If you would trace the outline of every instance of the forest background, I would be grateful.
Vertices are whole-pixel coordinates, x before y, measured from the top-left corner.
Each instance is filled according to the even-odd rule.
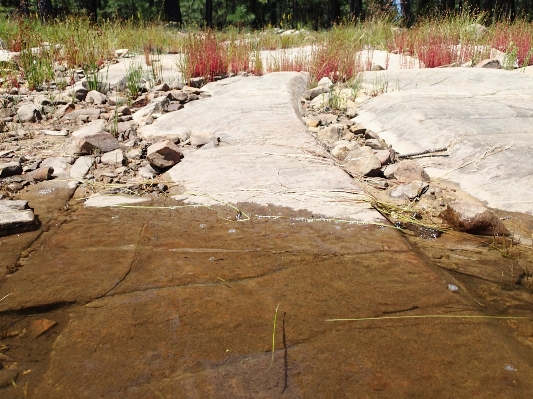
[[[356,22],[380,15],[386,15],[400,25],[409,26],[426,17],[440,17],[451,13],[468,11],[483,14],[486,23],[519,18],[530,21],[533,14],[533,0],[444,0],[0,0],[0,18],[16,16],[37,16],[43,21],[75,15],[89,16],[93,22],[105,20],[130,20],[146,23],[158,21],[174,22],[181,28],[213,28],[222,29],[229,26],[241,28],[260,29],[275,27],[298,29],[303,27],[316,30],[328,28],[335,24]]]

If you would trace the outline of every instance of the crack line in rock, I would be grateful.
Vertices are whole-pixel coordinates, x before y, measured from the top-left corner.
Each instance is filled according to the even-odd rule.
[[[127,277],[127,275],[116,285],[104,295],[97,297],[93,300],[86,305],[88,305],[97,300],[105,297],[109,298],[113,297],[117,297],[130,294],[141,293],[152,291],[167,289],[179,288],[200,287],[220,286],[222,285],[227,286],[231,283],[239,283],[271,276],[278,273],[298,266],[292,266],[290,267],[282,268],[278,269],[255,276],[246,277],[237,279],[227,280],[223,280],[219,282],[193,283],[188,283],[176,285],[172,285],[155,287],[149,287],[142,289],[138,289],[126,292],[114,294],[109,295],[110,292]]]
[[[148,223],[148,221],[146,221],[143,225],[139,234],[139,239],[136,246],[134,255],[132,261],[129,263],[128,268],[126,272],[122,278],[116,283],[114,284],[112,288],[108,290],[105,294],[100,297],[96,298],[97,299],[101,298],[106,296],[120,284],[125,280],[130,273],[132,268],[132,266],[136,261],[138,259],[139,253],[138,249],[142,240],[143,234],[146,227]]]

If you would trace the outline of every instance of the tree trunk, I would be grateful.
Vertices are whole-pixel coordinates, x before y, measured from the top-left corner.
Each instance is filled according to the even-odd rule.
[[[510,0],[510,9],[511,7],[510,13],[510,17],[513,22],[516,18],[516,1],[514,0]]]
[[[292,0],[292,14],[293,14],[291,19],[292,23],[292,28],[295,29],[297,28],[298,20],[298,0]]]
[[[422,15],[427,13],[431,0],[420,0],[418,4],[417,14],[421,14]],[[477,0],[478,1],[480,0]]]
[[[170,21],[176,22],[180,25],[183,23],[180,5],[180,1],[178,0],[164,0],[164,8],[167,20]]]
[[[402,19],[404,24],[406,27],[410,27],[412,23],[411,0],[400,0],[400,6],[402,15]]]
[[[249,5],[250,3],[250,12],[253,14],[254,18],[252,22],[252,26],[255,30],[256,29],[259,27],[259,15],[258,11],[257,0],[250,0]]]
[[[320,27],[320,22],[319,20],[321,15],[322,9],[321,3],[319,2],[317,2],[314,8],[314,19],[313,17],[314,23],[314,30],[317,31]]]
[[[340,22],[341,14],[341,7],[340,0],[331,0],[331,20],[332,24],[335,24]]]
[[[276,0],[275,0],[271,2],[270,7],[270,12],[269,16],[270,24],[272,27],[276,27],[278,23],[277,18],[277,4]]]
[[[475,11],[479,12],[481,9],[481,4],[480,0],[472,0],[472,2],[470,3],[473,11]]]
[[[29,16],[29,7],[28,0],[20,0],[19,5],[17,9],[19,15],[24,16]]]
[[[38,14],[40,19],[44,22],[52,17],[52,9],[53,11],[51,0],[38,0],[37,3]]]
[[[455,9],[455,0],[445,0],[446,8],[447,11],[454,11]]]
[[[87,3],[87,12],[92,22],[96,23],[97,19],[97,12],[98,4],[97,0],[88,0]]]
[[[350,0],[350,12],[354,22],[362,19],[362,11],[363,7],[362,0]]]
[[[213,27],[213,0],[206,0],[205,5],[205,17],[206,27],[212,29]]]

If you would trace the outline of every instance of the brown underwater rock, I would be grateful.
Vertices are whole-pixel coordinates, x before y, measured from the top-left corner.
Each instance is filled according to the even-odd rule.
[[[489,210],[483,206],[464,201],[455,201],[450,203],[446,209],[439,216],[456,230],[462,231],[470,233],[485,234],[508,235],[510,233],[500,220]]]

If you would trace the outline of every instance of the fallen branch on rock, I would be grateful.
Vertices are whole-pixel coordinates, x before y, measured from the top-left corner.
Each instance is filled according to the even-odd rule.
[[[442,147],[444,148],[430,149],[422,151],[405,154],[399,154],[396,156],[401,159],[408,158],[421,155],[430,154],[447,151],[449,147]]]

